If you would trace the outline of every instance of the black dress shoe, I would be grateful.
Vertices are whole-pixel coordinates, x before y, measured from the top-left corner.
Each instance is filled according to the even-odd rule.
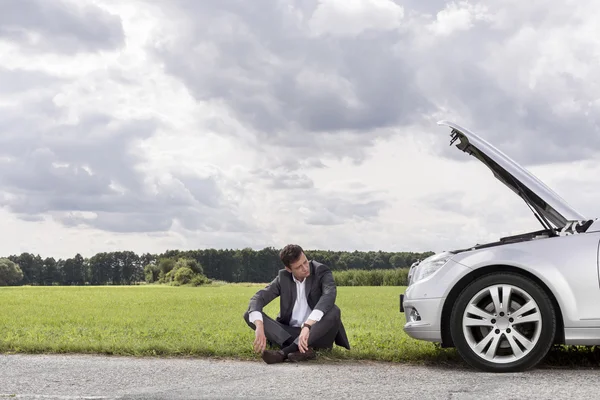
[[[293,362],[298,362],[312,360],[316,358],[316,352],[311,349],[307,349],[309,350],[303,353],[299,351],[291,353],[288,355],[288,359]]]
[[[285,355],[282,350],[264,350],[262,354],[262,359],[268,364],[280,363],[284,362],[285,358]]]

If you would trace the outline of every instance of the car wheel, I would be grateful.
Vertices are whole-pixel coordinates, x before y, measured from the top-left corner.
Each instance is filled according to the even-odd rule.
[[[492,372],[509,372],[522,371],[534,367],[545,357],[553,343],[556,326],[555,312],[552,303],[544,291],[532,280],[513,273],[491,273],[473,281],[459,295],[452,310],[450,324],[452,339],[458,352],[467,363],[480,370]]]

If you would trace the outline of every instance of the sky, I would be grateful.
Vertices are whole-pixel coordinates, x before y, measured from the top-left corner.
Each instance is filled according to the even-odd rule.
[[[442,251],[496,240],[500,237],[542,228],[523,202],[497,180],[483,164],[449,145],[450,130],[436,124],[440,120],[451,120],[474,131],[536,175],[587,218],[600,215],[599,77],[600,29],[596,23],[600,3],[593,1],[532,1],[308,0],[5,0],[0,7],[0,256],[30,252],[46,257],[91,256],[99,252],[124,250],[159,253],[169,249],[260,248],[297,243],[308,249],[410,251]]]

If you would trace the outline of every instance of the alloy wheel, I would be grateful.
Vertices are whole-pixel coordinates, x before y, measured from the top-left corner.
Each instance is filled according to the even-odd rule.
[[[536,345],[542,332],[543,320],[539,306],[532,296],[520,287],[509,284],[497,284],[485,288],[476,293],[468,302],[462,317],[462,325],[464,336],[469,347],[476,355],[489,362],[496,363],[508,363],[517,361],[528,355]]]

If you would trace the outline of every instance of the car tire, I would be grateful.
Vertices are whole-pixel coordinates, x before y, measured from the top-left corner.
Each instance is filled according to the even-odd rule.
[[[499,272],[488,274],[474,280],[460,293],[454,304],[450,319],[450,329],[453,342],[460,356],[471,366],[479,370],[490,372],[521,372],[536,366],[547,354],[554,341],[556,326],[556,313],[552,303],[545,291],[532,280],[516,273]]]

